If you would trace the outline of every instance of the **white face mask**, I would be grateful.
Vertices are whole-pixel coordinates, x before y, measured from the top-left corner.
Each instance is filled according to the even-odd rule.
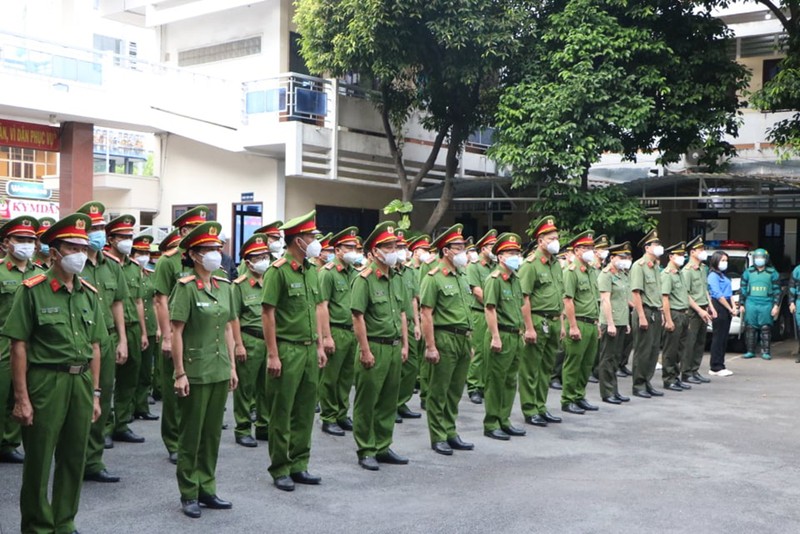
[[[469,253],[469,261],[472,263],[478,262],[479,258],[479,256],[477,252],[472,251],[472,252]]]
[[[270,243],[269,244],[269,251],[273,254],[279,254],[283,252],[284,246],[284,242],[282,238],[280,238]]]
[[[343,254],[342,261],[349,265],[354,265],[357,261],[360,255],[355,251],[348,251]]]
[[[419,258],[420,262],[425,263],[430,259],[430,253],[428,252],[421,252],[419,256]]]
[[[458,268],[462,268],[466,266],[468,262],[466,251],[461,252],[456,254],[452,257],[452,262],[454,266]]]
[[[81,252],[61,256],[61,266],[66,273],[73,275],[81,273],[88,258],[87,254]]]
[[[33,257],[35,250],[35,243],[18,243],[12,245],[12,255],[19,260],[28,260]]]
[[[605,260],[608,256],[609,255],[609,251],[607,250],[600,250],[598,254],[601,260]]]
[[[582,259],[584,263],[592,263],[595,257],[594,252],[595,251],[589,250],[582,253],[581,258]]]
[[[254,263],[249,263],[253,271],[259,274],[263,274],[267,269],[269,267],[270,263],[268,259],[263,259]]]
[[[376,249],[377,253],[374,255],[377,257],[388,267],[393,267],[397,264],[398,260],[398,255],[396,251],[385,253]]]
[[[702,262],[707,260],[708,256],[708,255],[707,251],[703,250],[698,253],[697,258]]]
[[[140,256],[137,256],[135,259],[136,263],[140,265],[140,267],[144,268],[150,261],[150,256],[148,255],[144,255]]]
[[[664,247],[661,245],[655,245],[652,249],[652,254],[656,257],[660,257],[663,255],[664,251]]]
[[[397,249],[397,255],[399,264],[400,263],[404,263],[407,259],[407,250],[405,249]]]
[[[720,271],[726,271],[728,267],[728,262],[726,261],[720,261],[718,265]]]
[[[322,248],[321,244],[318,239],[314,239],[314,240],[306,245],[305,254],[307,259],[314,259],[320,256]]]
[[[202,265],[205,270],[212,273],[221,267],[222,256],[219,251],[210,251],[202,256]]]
[[[498,256],[491,252],[488,255],[490,260],[493,262],[497,262],[498,260]]]
[[[619,260],[617,263],[617,268],[621,270],[626,271],[630,269],[632,265],[632,260],[630,259],[622,259],[624,260]]]
[[[685,261],[685,257],[683,256],[676,256],[671,259],[676,266],[681,267],[684,265]]]
[[[546,249],[549,253],[554,255],[558,253],[560,249],[560,244],[558,240],[557,239],[550,242],[546,245]]]
[[[133,242],[131,238],[119,241],[116,245],[116,247],[119,252],[124,255],[129,255],[132,249]]]

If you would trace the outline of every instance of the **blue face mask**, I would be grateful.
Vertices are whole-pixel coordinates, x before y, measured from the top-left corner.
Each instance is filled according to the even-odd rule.
[[[757,267],[763,267],[766,263],[766,259],[762,257],[758,257],[754,259],[754,262]]]
[[[106,244],[106,235],[104,231],[101,230],[97,231],[93,231],[88,233],[89,243],[90,248],[96,251],[101,251]]]
[[[325,259],[326,263],[328,263],[333,262],[335,258],[335,254],[334,253],[330,253],[328,254],[327,254]]]
[[[49,245],[45,244],[40,244],[40,255],[45,257],[49,255],[50,248]]]
[[[510,256],[505,259],[505,266],[509,269],[513,271],[517,271],[520,267],[521,263],[521,256]]]

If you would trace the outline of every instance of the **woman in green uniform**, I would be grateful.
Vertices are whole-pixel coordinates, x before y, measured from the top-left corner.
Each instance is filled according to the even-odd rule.
[[[238,383],[234,358],[232,324],[235,318],[232,286],[227,278],[212,275],[221,265],[220,223],[206,222],[193,229],[181,242],[181,248],[187,251],[183,263],[193,273],[179,279],[170,296],[169,307],[172,331],[172,358],[174,366],[174,389],[178,399],[179,428],[177,474],[183,513],[193,519],[201,516],[200,504],[213,509],[230,509],[232,504],[217,497],[215,474],[220,442],[223,417],[228,391],[235,389]]]

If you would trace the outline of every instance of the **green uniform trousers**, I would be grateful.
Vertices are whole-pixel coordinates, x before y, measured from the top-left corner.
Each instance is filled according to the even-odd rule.
[[[263,440],[268,440],[269,416],[270,411],[269,398],[269,393],[267,389],[267,381],[268,375],[266,359],[267,359],[265,346],[264,366],[258,372],[256,378],[256,408],[255,435],[256,439]]]
[[[142,357],[141,342],[141,329],[139,323],[128,323],[126,326],[128,357],[124,365],[116,365],[116,381],[114,387],[114,417],[112,433],[120,433],[129,430],[128,423],[133,420],[135,395],[138,384]]]
[[[474,353],[469,365],[467,377],[467,392],[484,391],[486,379],[488,371],[486,361],[488,353],[488,346],[486,343],[488,328],[483,310],[472,310],[474,328],[473,328],[471,340]]]
[[[457,436],[456,421],[458,414],[458,406],[463,394],[472,349],[469,337],[438,329],[435,332],[435,340],[440,358],[438,364],[429,364],[428,393],[426,401],[429,432],[432,443],[441,442]]]
[[[665,387],[676,382],[680,375],[680,371],[681,357],[688,352],[687,341],[688,336],[689,316],[686,311],[672,311],[671,315],[675,328],[672,332],[665,331],[662,359],[662,377]]]
[[[148,336],[148,348],[141,352],[141,360],[138,379],[134,397],[134,414],[140,414],[149,412],[148,396],[150,393],[153,382],[154,360],[154,356],[158,351],[156,336]]]
[[[485,364],[487,373],[484,392],[485,415],[484,420],[484,431],[490,431],[511,426],[510,417],[517,389],[517,375],[519,371],[519,364],[523,349],[522,337],[518,334],[500,331],[499,334],[503,349],[499,352],[491,352],[490,347],[491,338],[485,335],[484,344]]]
[[[537,342],[533,344],[523,344],[519,367],[519,385],[520,401],[523,415],[527,417],[539,414],[543,414],[548,410],[546,405],[549,389],[549,385],[559,349],[560,341],[561,321],[559,317],[553,320],[532,313],[532,320],[537,336]],[[544,333],[543,326],[546,322],[548,326],[548,334]]]
[[[619,369],[627,368],[634,345],[635,338],[633,329],[631,328],[630,334],[626,335],[624,343],[618,364]]]
[[[607,334],[607,325],[601,325],[601,335],[599,341],[599,346],[600,360],[597,368],[601,398],[605,399],[619,393],[617,377],[616,373],[620,366],[622,355],[627,339],[631,335],[626,333],[627,326],[616,326],[616,335],[613,337]]]
[[[413,322],[408,322],[409,343],[409,351],[407,361],[402,364],[397,407],[398,411],[403,411],[410,410],[407,404],[413,396],[415,386],[417,382],[423,357],[424,349],[424,343],[423,339],[417,340],[413,338],[414,327]]]
[[[75,531],[74,519],[78,510],[93,409],[92,374],[88,371],[78,375],[32,367],[27,372],[28,393],[33,410],[33,425],[22,428],[22,439],[25,451],[20,499],[21,533],[66,533]],[[55,461],[51,502],[48,502],[48,485],[53,457]]]
[[[387,345],[370,342],[369,347],[375,359],[375,365],[367,370],[358,360],[355,365],[355,395],[353,409],[353,434],[357,447],[358,458],[372,457],[385,452],[391,446],[395,422],[402,361],[400,345]]]
[[[685,350],[681,352],[680,370],[682,378],[686,378],[698,372],[700,368],[705,350],[705,346],[707,331],[707,324],[695,311],[691,310],[688,315]]]
[[[269,425],[268,436],[270,461],[269,472],[274,479],[307,470],[310,454],[311,440],[317,395],[317,388],[319,372],[316,343],[308,345],[279,341],[278,348],[282,366],[280,377],[267,376],[267,389],[269,412]]]
[[[265,392],[258,389],[258,374],[266,372],[266,348],[263,340],[244,331],[240,334],[248,357],[244,362],[236,361],[237,374],[239,381],[237,389],[233,393],[233,405],[235,425],[234,433],[236,437],[250,436],[253,423],[250,416],[254,409],[258,414],[257,403],[257,398],[265,396]]]
[[[425,410],[428,393],[430,377],[432,370],[432,365],[426,360],[425,355],[426,350],[424,340],[421,340],[420,347],[420,355],[419,359],[420,363],[419,374],[419,393],[421,404]]]
[[[171,357],[164,357],[162,352],[157,357],[161,360],[162,366],[162,394],[161,433],[162,441],[167,449],[168,453],[174,453],[178,451],[179,422],[180,416],[177,406],[177,397],[174,391],[174,365]]]
[[[651,380],[654,374],[658,358],[662,334],[662,315],[660,310],[646,307],[644,311],[649,325],[646,331],[639,328],[639,315],[634,313],[632,329],[635,335],[633,365],[632,371],[633,377],[632,389],[634,393],[652,389]]]
[[[12,385],[12,377],[10,359],[7,357],[0,361],[0,437],[5,436],[5,429],[11,427],[14,422],[11,418],[11,411],[7,409],[7,404],[11,405],[13,410],[13,405],[14,399]]]
[[[101,358],[101,366],[99,384],[102,391],[100,400],[101,416],[91,426],[86,456],[85,473],[89,475],[94,474],[107,468],[102,460],[104,449],[107,422],[111,416],[111,408],[116,368],[116,360],[115,353],[119,338],[117,332],[109,332],[108,336],[103,339],[100,344]]]
[[[598,344],[598,330],[596,325],[578,320],[577,325],[581,334],[581,340],[574,340],[568,336],[564,339],[565,355],[562,372],[562,392],[561,399],[562,405],[575,402],[585,398],[587,382],[593,367]]]
[[[354,363],[357,352],[357,344],[355,335],[352,330],[331,326],[331,333],[336,349],[334,353],[329,356],[327,364],[320,372],[321,376],[319,394],[320,410],[320,417],[323,422],[334,423],[347,419],[348,415],[350,394],[354,379]]]
[[[201,496],[216,495],[216,471],[221,435],[221,430],[229,386],[229,380],[207,384],[191,384],[188,397],[177,397],[177,405],[180,416],[178,446],[178,459],[176,471],[178,486],[182,500],[194,500]]]
[[[162,385],[163,383],[163,377],[164,359],[161,352],[161,344],[160,342],[154,350],[153,357],[152,382],[152,395],[155,400],[161,400],[165,394],[172,390],[163,391]]]

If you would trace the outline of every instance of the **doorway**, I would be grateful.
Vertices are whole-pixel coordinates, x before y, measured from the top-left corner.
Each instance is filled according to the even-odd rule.
[[[262,220],[263,206],[261,202],[255,202],[251,203],[233,203],[233,230],[231,252],[234,262],[239,262],[241,248],[244,242],[252,236],[258,228],[262,227]]]

